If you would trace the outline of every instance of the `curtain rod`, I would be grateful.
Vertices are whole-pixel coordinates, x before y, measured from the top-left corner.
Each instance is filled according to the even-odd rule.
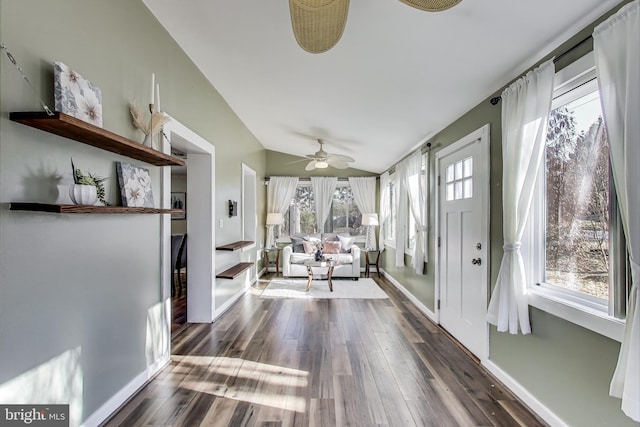
[[[308,177],[298,177],[299,182],[300,181],[307,182],[307,181],[310,182],[312,178]],[[338,177],[338,181],[348,181],[348,178],[342,177]],[[270,177],[265,177],[264,180],[266,182],[270,181]],[[369,176],[367,177],[372,178],[379,179],[379,177],[377,176]]]
[[[574,45],[562,53],[557,56],[553,59],[554,64],[556,63],[562,58],[583,44],[593,38],[591,34],[583,39],[578,42]],[[499,102],[501,101],[501,96],[493,97],[490,101],[491,105],[495,105]]]

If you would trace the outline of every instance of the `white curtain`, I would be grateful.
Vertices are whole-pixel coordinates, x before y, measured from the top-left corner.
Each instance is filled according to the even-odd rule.
[[[412,264],[417,274],[423,274],[424,270],[426,235],[427,228],[426,199],[426,174],[422,174],[422,160],[423,156],[419,149],[405,160],[406,173],[404,179],[410,207],[415,223],[415,239],[413,259]]]
[[[380,176],[380,200],[379,207],[380,205],[379,225],[380,223],[379,232],[379,236],[378,240],[381,251],[384,251],[385,245],[384,245],[387,228],[391,225],[386,222],[390,219],[390,181],[389,172],[387,171]]]
[[[488,309],[487,320],[501,332],[508,331],[512,334],[518,334],[518,324],[523,334],[531,333],[528,310],[527,293],[524,264],[520,249],[521,241],[532,200],[536,179],[543,155],[548,121],[553,93],[554,67],[553,61],[549,60],[516,81],[502,93],[503,218],[504,253],[497,280]]]
[[[640,321],[638,284],[640,280],[640,184],[640,4],[637,0],[623,7],[619,12],[595,28],[593,35],[596,64],[602,107],[609,138],[612,169],[623,226],[627,239],[627,248],[630,258],[632,274],[632,287],[630,292],[625,331],[616,369],[610,387],[610,395],[622,399],[622,411],[635,421],[640,421]]]
[[[406,162],[402,161],[396,165],[396,178],[395,182],[396,198],[396,254],[395,267],[404,267],[404,251],[406,244],[407,210],[407,206],[408,202],[407,197],[407,189],[405,183],[405,179],[407,171]]]
[[[324,232],[324,225],[329,215],[332,201],[337,184],[337,177],[311,177],[312,190],[314,194],[316,217],[317,232],[320,233]]]
[[[369,213],[376,213],[375,201],[376,191],[375,193],[376,177],[348,177],[349,182],[355,202],[362,214]],[[366,232],[367,240],[365,243],[365,248],[376,248],[375,239],[375,235],[372,236],[370,232]],[[370,237],[373,237],[373,242],[370,242]]]
[[[267,212],[284,214],[292,199],[295,193],[298,181],[298,177],[271,177],[267,189]],[[273,244],[273,227],[269,226],[267,229],[266,243],[267,247],[271,247]]]

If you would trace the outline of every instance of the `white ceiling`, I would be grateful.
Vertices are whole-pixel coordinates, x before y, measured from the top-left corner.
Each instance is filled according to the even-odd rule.
[[[437,13],[422,12],[396,0],[351,0],[345,31],[338,44],[326,53],[310,54],[297,45],[292,31],[288,0],[142,0],[215,87],[247,127],[266,149],[302,156],[318,151],[317,138],[326,139],[325,151],[355,157],[352,167],[376,173],[383,172],[409,152],[505,85],[588,24],[616,5],[621,0],[464,0],[452,9]]]

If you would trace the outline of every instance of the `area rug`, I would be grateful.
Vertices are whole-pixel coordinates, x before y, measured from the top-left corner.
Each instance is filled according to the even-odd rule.
[[[351,280],[332,280],[334,292],[330,291],[326,280],[313,280],[310,291],[306,292],[307,279],[280,278],[272,279],[260,296],[262,298],[286,298],[309,299],[329,299],[340,298],[363,299],[381,299],[388,298],[387,294],[370,278],[361,278],[357,281]]]

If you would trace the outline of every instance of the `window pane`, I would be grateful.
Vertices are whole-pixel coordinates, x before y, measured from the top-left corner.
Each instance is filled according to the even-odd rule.
[[[603,299],[609,298],[609,149],[600,106],[599,95],[596,91],[558,108],[551,113],[546,144],[546,282],[558,286]]]
[[[457,180],[461,179],[463,175],[462,172],[462,161],[455,163],[455,179]]]
[[[463,188],[464,194],[463,198],[472,198],[473,196],[473,180],[472,178],[468,178],[463,181],[464,185],[464,190]]]
[[[347,232],[353,235],[364,235],[364,228],[361,224],[361,213],[354,201],[352,190],[350,186],[338,186],[335,191],[331,210],[331,214],[328,220],[325,228],[328,232],[341,233]]]
[[[447,183],[446,192],[446,200],[449,201],[454,200],[454,184],[452,183],[448,184]]]
[[[448,183],[454,181],[454,165],[452,164],[446,167],[446,182]]]
[[[462,175],[466,178],[471,177],[473,173],[473,158],[469,158],[464,160],[463,167],[464,175]]]
[[[463,195],[462,188],[462,182],[460,181],[456,181],[455,184],[455,197],[454,195],[455,200],[459,200],[462,199]]]

